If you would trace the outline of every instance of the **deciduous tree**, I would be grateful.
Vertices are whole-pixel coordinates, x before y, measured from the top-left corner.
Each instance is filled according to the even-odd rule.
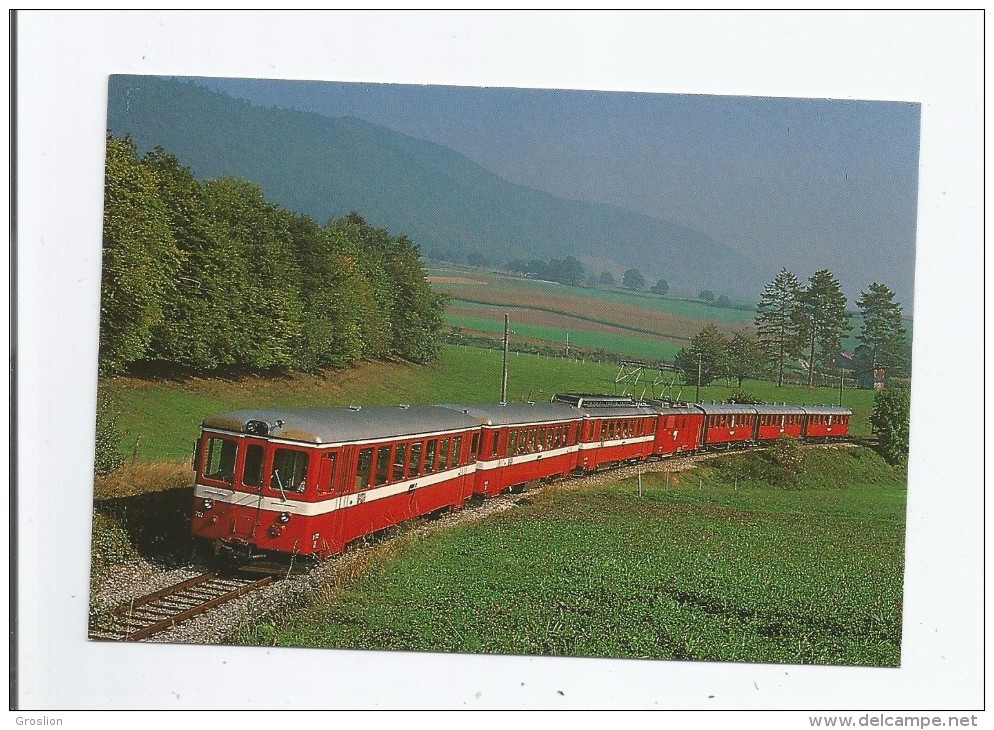
[[[130,138],[108,137],[106,154],[100,337],[99,357],[101,372],[116,372],[127,364],[145,357],[155,329],[163,322],[163,303],[172,296],[180,258],[169,224],[168,212],[159,194],[153,174],[138,158],[136,149]]]
[[[882,454],[889,463],[903,466],[907,464],[909,451],[910,409],[910,389],[907,384],[891,381],[882,390],[877,391],[870,420],[874,430],[878,436],[879,447]]]
[[[744,379],[756,377],[762,373],[764,361],[763,354],[757,342],[753,339],[740,332],[735,332],[728,344],[727,348],[728,354],[728,375],[737,380],[737,386],[741,389]]]
[[[712,323],[708,323],[694,337],[689,348],[684,348],[677,352],[674,365],[682,372],[686,383],[695,385],[698,381],[698,370],[700,366],[700,385],[707,385],[728,373],[729,364],[728,341]]]
[[[641,290],[645,288],[646,282],[640,271],[636,268],[631,268],[624,273],[622,281],[622,285],[626,288],[633,290]]]

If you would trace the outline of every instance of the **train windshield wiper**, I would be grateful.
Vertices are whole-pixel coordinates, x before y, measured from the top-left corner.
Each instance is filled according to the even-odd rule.
[[[279,474],[278,469],[274,470],[273,474],[276,479],[277,485],[281,494],[282,501],[286,502],[287,500],[281,481]]]

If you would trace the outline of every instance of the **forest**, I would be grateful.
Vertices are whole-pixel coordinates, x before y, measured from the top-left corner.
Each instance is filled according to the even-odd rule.
[[[266,200],[259,185],[229,176],[199,182],[176,156],[158,147],[141,157],[131,138],[107,135],[99,371],[108,375],[138,365],[155,369],[180,368],[199,372],[315,370],[326,367],[342,367],[360,359],[397,358],[420,363],[435,359],[440,344],[444,298],[434,293],[426,280],[418,246],[406,237],[370,225],[357,212],[321,224]]]

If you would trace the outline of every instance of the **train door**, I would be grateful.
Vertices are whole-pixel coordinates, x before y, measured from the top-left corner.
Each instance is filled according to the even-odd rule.
[[[265,463],[267,456],[266,441],[262,439],[247,437],[242,440],[239,469],[235,471],[235,503],[249,509],[238,510],[231,522],[231,538],[248,540],[254,537],[261,524],[261,511],[263,496],[263,476],[266,472]]]
[[[341,550],[343,546],[341,539],[344,496],[346,481],[345,477],[346,467],[345,450],[334,450],[321,453],[318,460],[316,494],[316,504],[319,509],[319,518],[313,521],[309,536],[312,551],[316,551],[325,556]]]

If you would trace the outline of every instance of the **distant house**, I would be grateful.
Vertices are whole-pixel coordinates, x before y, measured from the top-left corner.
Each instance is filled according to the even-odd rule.
[[[872,370],[866,370],[855,373],[858,388],[880,390],[885,386],[887,378],[887,366],[879,366]],[[831,362],[833,367],[853,371],[858,368],[853,354],[845,351],[839,351],[832,355]]]
[[[840,368],[848,370],[853,370],[856,366],[855,358],[853,354],[845,351],[838,351],[832,355],[831,360],[832,365],[836,368]]]

